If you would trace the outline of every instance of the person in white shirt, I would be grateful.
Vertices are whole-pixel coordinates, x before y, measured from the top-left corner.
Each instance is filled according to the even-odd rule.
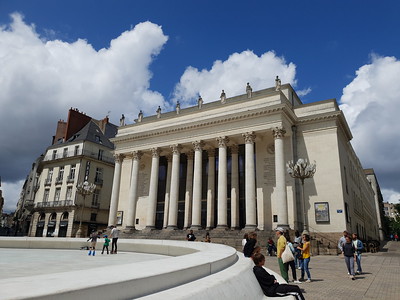
[[[112,239],[112,243],[111,254],[117,254],[117,243],[119,235],[119,230],[113,225],[110,226],[112,230],[110,235]]]

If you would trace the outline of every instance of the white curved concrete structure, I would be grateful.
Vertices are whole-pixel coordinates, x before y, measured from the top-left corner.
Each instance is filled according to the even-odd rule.
[[[234,249],[225,245],[194,242],[154,240],[120,240],[118,244],[120,253],[124,251],[169,255],[166,259],[111,266],[83,270],[15,278],[5,279],[0,282],[0,299],[135,299],[243,299],[263,299],[264,297],[252,271],[253,264],[251,260],[244,257]],[[78,239],[60,238],[54,239],[32,238],[0,238],[0,248],[78,249],[82,246],[87,244],[85,239]],[[280,276],[276,276],[279,281],[283,280]]]

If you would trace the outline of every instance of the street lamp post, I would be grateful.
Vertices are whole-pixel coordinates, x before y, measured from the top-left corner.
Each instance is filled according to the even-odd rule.
[[[81,211],[79,227],[77,233],[76,232],[76,237],[79,238],[82,236],[82,226],[83,212],[85,205],[85,200],[86,196],[90,195],[95,191],[96,185],[92,183],[87,183],[89,182],[85,181],[77,184],[76,189],[77,187],[77,193],[83,196],[83,203]]]
[[[300,179],[302,187],[302,193],[303,217],[303,221],[304,231],[308,231],[307,215],[305,202],[304,191],[304,180],[307,178],[311,178],[313,177],[316,170],[316,165],[315,160],[313,164],[312,164],[307,161],[307,159],[302,159],[300,158],[295,164],[292,160],[287,163],[287,171],[291,177],[295,178]]]

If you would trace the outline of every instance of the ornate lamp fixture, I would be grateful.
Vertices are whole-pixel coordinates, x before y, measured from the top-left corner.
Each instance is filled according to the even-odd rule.
[[[83,203],[81,211],[79,227],[77,233],[76,232],[76,237],[81,237],[82,233],[82,226],[83,212],[85,205],[85,200],[86,196],[90,195],[95,191],[96,187],[96,185],[92,183],[87,183],[89,182],[85,181],[77,184],[76,189],[77,187],[77,193],[83,196]]]

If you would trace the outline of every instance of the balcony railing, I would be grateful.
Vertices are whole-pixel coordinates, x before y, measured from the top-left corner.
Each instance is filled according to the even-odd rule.
[[[67,183],[73,183],[75,179],[75,177],[68,176],[67,179]]]
[[[41,208],[58,207],[64,207],[73,206],[73,201],[71,200],[61,200],[63,201],[58,201],[40,202],[36,203],[36,208]]]
[[[24,202],[24,206],[27,207],[34,206],[34,200],[25,200]]]
[[[81,156],[84,156],[92,158],[101,161],[114,164],[114,159],[111,155],[109,156],[104,153],[101,156],[97,153],[87,150],[83,150],[81,149],[77,151],[70,151],[65,153],[65,152],[55,154],[55,155],[52,153],[44,157],[43,161],[49,161],[66,158]]]
[[[63,178],[56,178],[55,184],[58,185],[62,184]]]
[[[51,185],[51,183],[52,179],[45,179],[44,185],[47,186]]]

